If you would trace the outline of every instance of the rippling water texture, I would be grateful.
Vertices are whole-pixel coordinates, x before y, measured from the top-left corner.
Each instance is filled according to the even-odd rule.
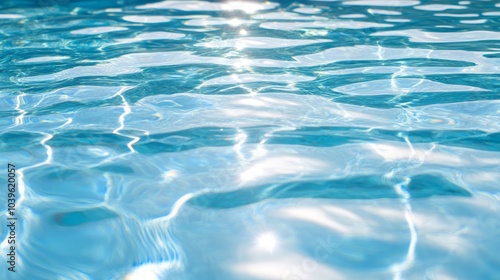
[[[7,162],[17,166],[17,273],[7,271],[8,228],[1,225],[1,279],[137,279],[213,280],[300,279],[500,279],[500,247],[500,3],[496,1],[376,1],[372,0],[252,2],[60,0],[21,1],[5,0],[0,3],[0,82],[1,214],[7,222]]]

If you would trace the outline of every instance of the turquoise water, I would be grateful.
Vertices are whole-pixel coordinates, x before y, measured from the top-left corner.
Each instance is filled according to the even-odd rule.
[[[377,1],[373,0],[250,2],[60,0],[4,1],[0,5],[0,167],[0,209],[5,225],[13,217],[8,210],[8,163],[15,166],[16,191],[15,272],[9,271],[10,227],[0,226],[2,263],[0,279],[250,279],[499,279],[500,271],[500,43],[500,3],[496,1]]]

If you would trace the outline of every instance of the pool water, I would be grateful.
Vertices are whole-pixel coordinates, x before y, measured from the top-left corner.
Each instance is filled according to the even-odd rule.
[[[287,279],[500,279],[500,7],[499,1],[347,0],[247,2],[92,0],[3,0],[0,5],[0,163],[1,169],[0,210],[6,226],[0,227],[2,264],[0,279],[187,279]],[[15,215],[15,272],[9,271],[12,229],[7,225]],[[16,190],[8,191],[8,163],[15,166]],[[8,206],[9,192],[16,195],[14,216]]]

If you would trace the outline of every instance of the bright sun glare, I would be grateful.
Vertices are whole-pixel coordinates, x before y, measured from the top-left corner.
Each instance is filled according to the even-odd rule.
[[[275,234],[271,232],[266,232],[268,233],[264,233],[258,236],[257,241],[258,247],[264,249],[270,253],[272,253],[274,250],[277,244],[277,240]]]

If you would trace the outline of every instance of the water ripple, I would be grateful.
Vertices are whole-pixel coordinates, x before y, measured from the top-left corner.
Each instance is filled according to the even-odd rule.
[[[16,279],[453,279],[493,279],[498,273],[499,200],[500,160],[500,68],[498,19],[500,5],[489,1],[436,3],[408,0],[389,1],[339,0],[256,2],[234,1],[55,1],[5,1],[0,4],[0,62],[0,163],[17,165],[17,186]],[[8,228],[1,227],[2,251],[9,251]],[[15,279],[3,268],[0,279]],[[7,204],[1,203],[0,212],[7,217]],[[7,188],[0,189],[0,197],[7,198]]]

